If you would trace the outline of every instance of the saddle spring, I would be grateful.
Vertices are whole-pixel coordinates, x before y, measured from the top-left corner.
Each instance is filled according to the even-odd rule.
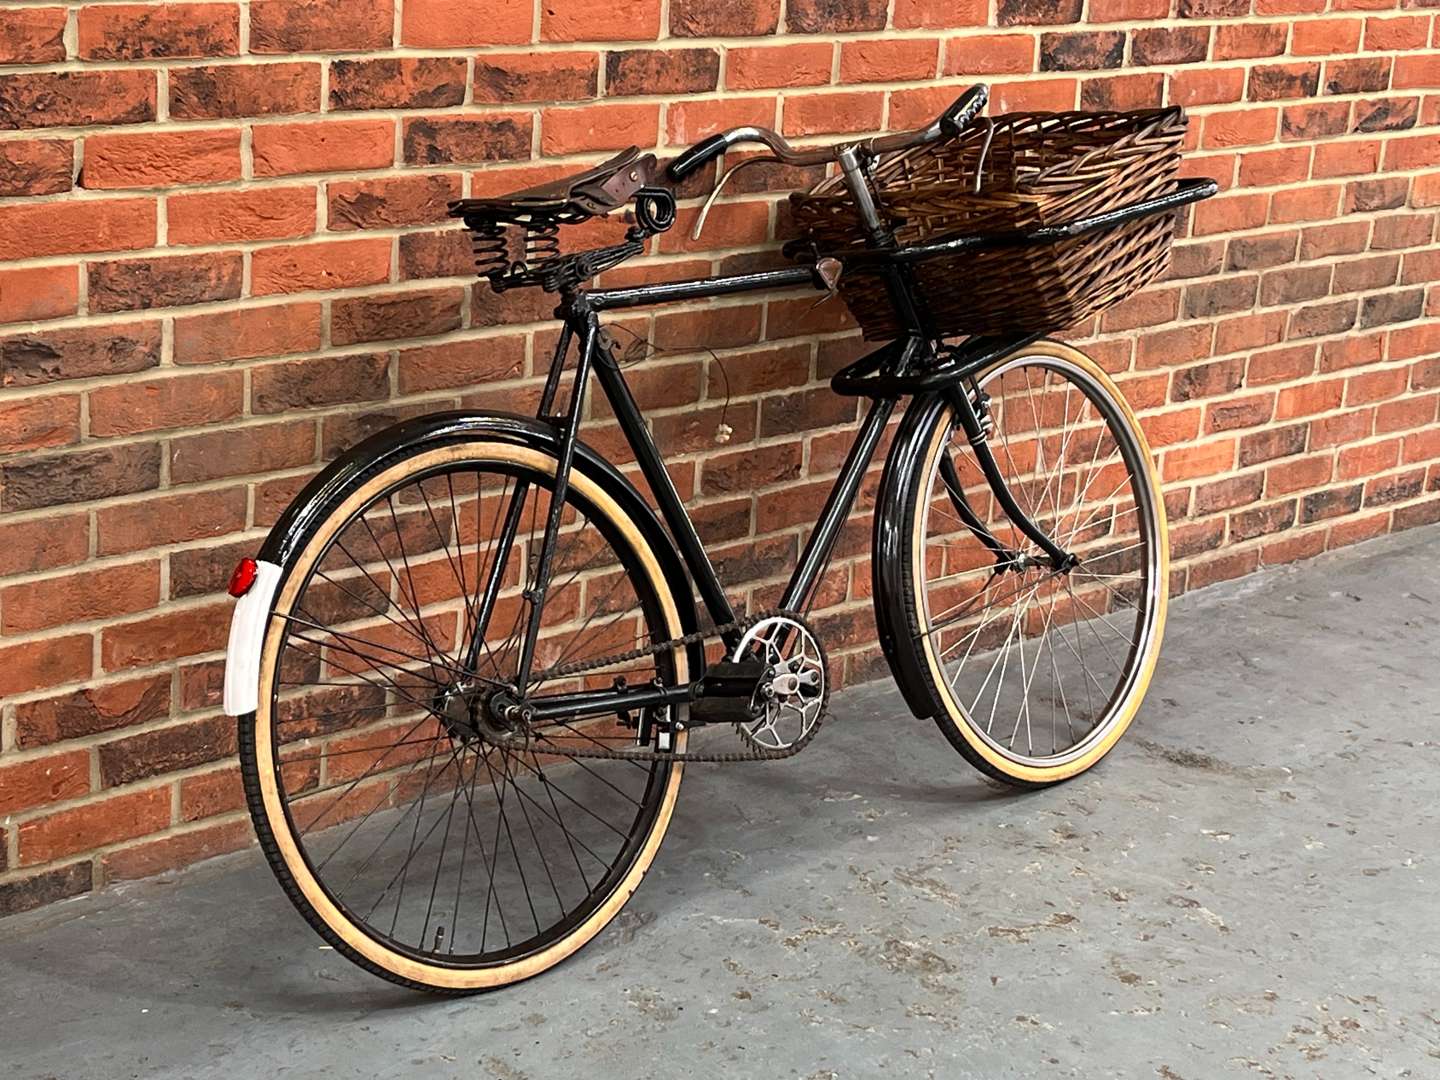
[[[526,278],[544,271],[547,265],[560,258],[561,248],[559,236],[560,222],[551,216],[531,214],[509,221],[494,217],[473,216],[466,221],[471,234],[477,274],[496,283],[500,280],[513,277]]]

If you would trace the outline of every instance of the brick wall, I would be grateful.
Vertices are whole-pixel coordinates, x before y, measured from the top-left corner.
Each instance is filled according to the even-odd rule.
[[[998,110],[1185,105],[1192,113],[1190,172],[1218,178],[1225,191],[1186,220],[1170,278],[1076,331],[1140,407],[1161,460],[1173,522],[1177,592],[1440,517],[1440,246],[1440,28],[1426,0],[531,0],[258,0],[193,3],[0,4],[0,808],[0,915],[246,844],[231,723],[218,712],[227,572],[319,465],[377,425],[432,409],[528,403],[552,338],[542,295],[492,296],[468,277],[466,245],[443,217],[447,200],[528,185],[630,143],[679,148],[723,127],[751,121],[815,139],[927,121],[969,81],[990,80]],[[824,377],[856,352],[843,310],[792,294],[626,319],[672,351],[632,372],[680,483],[732,575],[773,591],[843,454],[855,404],[822,390]],[[676,228],[624,280],[746,266],[777,224],[779,191],[805,177],[752,178],[719,208],[699,245]],[[824,618],[846,680],[879,674],[868,623],[867,519],[859,518],[823,591]],[[713,445],[724,384],[702,340],[727,359],[734,440]]]

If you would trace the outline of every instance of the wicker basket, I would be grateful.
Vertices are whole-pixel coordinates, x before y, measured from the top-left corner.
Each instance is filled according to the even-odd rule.
[[[957,138],[892,155],[878,163],[873,182],[883,210],[902,247],[978,234],[1003,234],[1063,223],[1167,193],[1174,188],[1187,121],[1179,108],[1130,112],[1019,113],[978,120]],[[928,316],[937,335],[1051,331],[1067,327],[1122,299],[1158,276],[1168,265],[1173,215],[1160,213],[1059,241],[982,249],[918,263],[913,269]],[[865,247],[864,234],[842,177],[822,181],[811,193],[792,195],[794,219],[807,249],[840,256]],[[857,273],[841,277],[840,291],[870,340],[887,340],[900,330],[880,276]]]

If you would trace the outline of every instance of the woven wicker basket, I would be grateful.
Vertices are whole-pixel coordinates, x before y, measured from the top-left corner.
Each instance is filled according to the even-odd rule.
[[[1187,121],[1180,108],[1127,112],[1018,113],[979,120],[956,138],[892,155],[876,166],[873,186],[902,247],[979,234],[1002,234],[1060,224],[1166,193],[1174,188]],[[1167,267],[1174,218],[1162,213],[1055,242],[1004,246],[926,261],[913,267],[923,303],[934,330],[942,337],[987,333],[1050,331],[1067,327],[1122,299],[1158,276]],[[863,231],[841,176],[823,182],[809,193],[792,195],[794,219],[807,249],[840,256],[865,247]],[[887,340],[899,332],[895,311],[877,274],[843,275],[839,289],[869,339]]]

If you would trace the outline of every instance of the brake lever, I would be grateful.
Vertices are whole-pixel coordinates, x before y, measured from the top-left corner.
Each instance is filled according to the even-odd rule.
[[[734,174],[744,167],[759,163],[769,163],[784,164],[779,157],[762,155],[743,160],[728,169],[720,178],[702,206],[691,235],[692,241],[698,241],[710,211],[725,185]]]

